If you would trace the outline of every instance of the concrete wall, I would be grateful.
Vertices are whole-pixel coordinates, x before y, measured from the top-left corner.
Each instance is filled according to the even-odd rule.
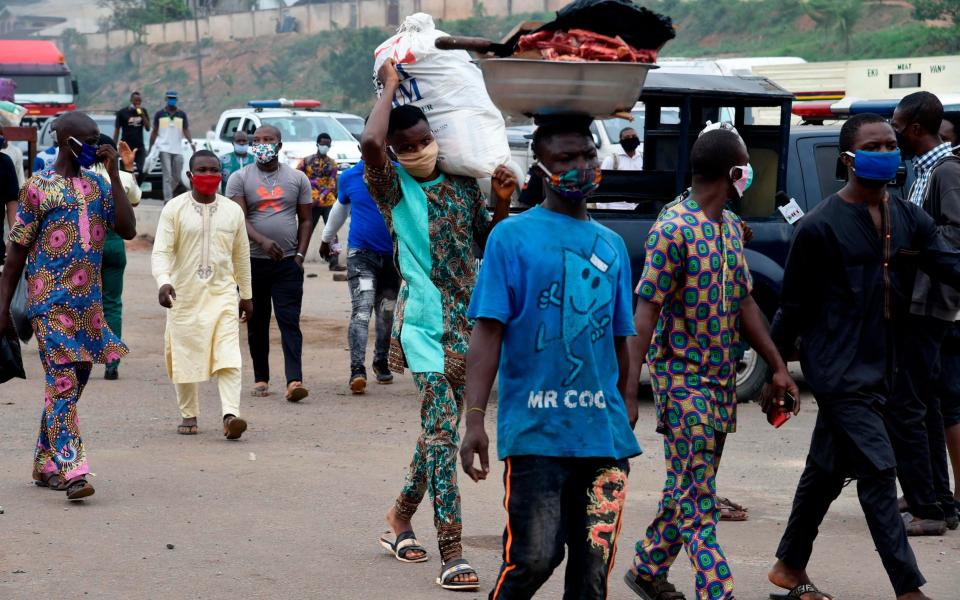
[[[297,18],[300,33],[312,34],[336,28],[388,27],[390,0],[352,0],[290,7],[281,11],[265,10],[224,14],[204,18],[198,20],[200,39],[208,38],[218,42],[275,34],[275,27],[281,14]],[[425,12],[437,19],[464,19],[473,16],[477,2],[482,2],[485,14],[495,16],[559,9],[570,0],[393,0],[397,3],[400,22],[406,16],[415,12]],[[196,42],[196,24],[191,20],[145,26],[143,41],[150,45],[168,43],[192,44]],[[86,34],[87,46],[92,49],[116,48],[132,45],[137,41],[134,33],[124,30],[113,30],[109,32]]]

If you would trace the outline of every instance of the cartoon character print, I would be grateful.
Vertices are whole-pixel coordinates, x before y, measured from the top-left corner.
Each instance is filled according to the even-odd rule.
[[[537,306],[543,310],[558,307],[561,313],[561,330],[557,337],[548,337],[546,322],[539,324],[535,345],[536,353],[545,350],[551,343],[562,342],[567,360],[571,363],[571,369],[561,385],[569,386],[579,377],[585,362],[574,352],[574,344],[589,329],[591,343],[596,343],[605,335],[612,321],[607,307],[613,303],[616,286],[615,274],[611,270],[617,259],[617,251],[611,244],[598,235],[595,240],[591,254],[588,258],[570,249],[563,249],[564,265],[562,282],[553,282],[541,292]]]

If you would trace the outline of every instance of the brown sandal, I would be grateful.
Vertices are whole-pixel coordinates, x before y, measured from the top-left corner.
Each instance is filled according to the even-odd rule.
[[[198,435],[198,425],[195,423],[190,425],[181,423],[181,424],[177,426],[177,433],[181,435]]]
[[[93,495],[95,491],[93,487],[83,476],[71,480],[66,483],[66,495],[68,500],[73,501],[81,500]]]
[[[286,395],[286,400],[290,402],[299,402],[308,396],[308,390],[302,386],[302,382],[294,381],[288,385]]]
[[[228,415],[224,420],[224,435],[227,440],[239,440],[247,428],[247,422],[243,419],[230,415]]]
[[[67,489],[63,478],[59,473],[52,472],[50,473],[34,473],[33,476],[34,483],[39,487],[45,487],[55,491],[63,491]]]

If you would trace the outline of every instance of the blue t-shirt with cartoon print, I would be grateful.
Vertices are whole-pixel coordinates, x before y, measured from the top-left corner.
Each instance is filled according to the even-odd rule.
[[[619,369],[614,338],[633,336],[631,269],[628,254],[621,236],[592,220],[578,220],[538,206],[498,224],[491,232],[468,314],[472,318],[490,318],[505,324],[499,366],[498,455],[501,460],[511,456],[594,457],[624,459],[642,452],[628,421],[625,405],[618,388]]]

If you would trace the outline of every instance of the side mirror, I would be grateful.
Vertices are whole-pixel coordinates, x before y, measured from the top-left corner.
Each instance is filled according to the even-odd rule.
[[[74,80],[71,80],[71,84],[73,95],[76,96],[79,94],[79,89],[78,82],[76,79],[72,79]]]

